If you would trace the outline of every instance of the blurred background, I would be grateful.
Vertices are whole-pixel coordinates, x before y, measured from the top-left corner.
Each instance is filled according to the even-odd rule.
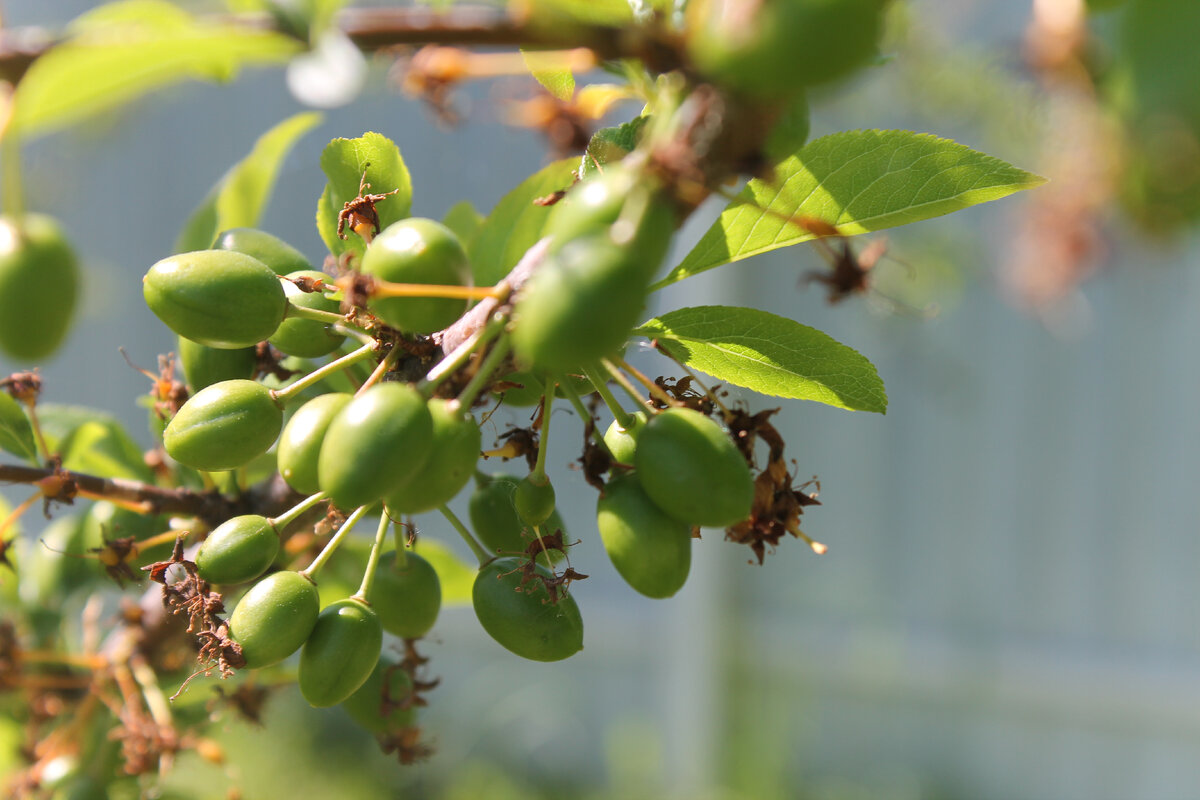
[[[594,532],[594,492],[567,468],[579,446],[574,433],[557,437],[549,461],[567,476],[556,482],[578,569],[592,577],[573,586],[587,625],[586,650],[560,665],[533,664],[510,655],[484,635],[469,608],[448,608],[425,649],[440,683],[422,720],[438,751],[426,764],[400,768],[337,711],[313,712],[295,695],[274,698],[261,729],[231,721],[222,730],[234,766],[220,768],[186,757],[165,785],[211,798],[239,785],[245,797],[800,798],[811,800],[1190,798],[1200,795],[1200,541],[1194,483],[1200,472],[1200,357],[1200,260],[1187,191],[1196,192],[1197,128],[1163,110],[1195,99],[1195,68],[1158,44],[1149,69],[1138,36],[1165,26],[1195,35],[1200,26],[1187,1],[1086,10],[1081,3],[909,0],[894,7],[884,62],[811,102],[813,136],[856,127],[907,128],[948,137],[1051,178],[1036,191],[890,232],[871,292],[835,306],[800,277],[825,265],[812,247],[791,248],[707,273],[661,293],[661,309],[704,303],[752,304],[822,329],[874,361],[891,397],[886,417],[789,402],[775,419],[800,475],[820,478],[822,505],[808,510],[805,531],[830,547],[823,558],[788,540],[759,567],[750,552],[706,530],[687,586],[671,601],[651,601],[626,588],[610,567]],[[175,341],[142,304],[140,275],[170,250],[181,225],[220,177],[269,126],[302,109],[281,70],[251,70],[229,86],[186,84],[79,128],[40,139],[24,149],[30,207],[60,216],[87,266],[83,310],[64,352],[42,367],[46,401],[85,403],[118,416],[148,446],[144,411],[134,401],[150,387],[117,353],[149,368]],[[454,98],[463,123],[447,129],[420,103],[396,92],[381,61],[368,72],[362,92],[327,114],[288,159],[261,227],[289,240],[319,264],[324,252],[311,220],[324,182],[316,160],[327,139],[377,130],[397,141],[413,175],[415,215],[438,217],[463,198],[484,211],[549,157],[537,133],[503,125],[497,99],[533,95],[533,81],[469,86]],[[69,0],[5,0],[4,25],[58,27],[94,4]],[[718,205],[698,212],[677,243],[680,257],[720,211]],[[443,522],[429,517],[422,532],[455,545]],[[642,352],[637,359],[653,374],[670,374],[670,365]],[[488,436],[524,416],[502,410]],[[754,410],[780,405],[769,398],[745,397]],[[0,362],[3,374],[27,365]]]

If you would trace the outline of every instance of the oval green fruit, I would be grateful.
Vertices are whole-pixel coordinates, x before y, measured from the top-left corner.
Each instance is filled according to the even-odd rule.
[[[277,449],[277,466],[280,474],[290,487],[303,494],[310,495],[321,490],[318,475],[318,460],[326,432],[333,419],[352,398],[350,393],[329,393],[313,398],[296,410],[282,430]]]
[[[256,347],[233,349],[221,349],[209,347],[180,336],[177,339],[177,350],[185,381],[193,393],[219,382],[238,379],[247,380],[253,378],[257,364]]]
[[[171,331],[201,344],[224,349],[246,348],[269,338],[283,320],[288,304],[278,276],[267,266],[253,257],[235,251],[209,250],[171,256],[154,264],[143,278],[143,293],[147,305]]]
[[[489,476],[478,473],[476,477],[478,485],[469,501],[468,510],[473,530],[492,554],[511,554],[524,552],[533,540],[532,533],[524,535],[525,526],[514,507],[514,495],[520,479],[511,475],[499,474]],[[556,509],[546,521],[543,530],[549,533],[565,529],[565,523]],[[559,551],[551,551],[553,562],[565,557]],[[546,554],[539,556],[539,563],[546,563]]]
[[[522,586],[522,567],[526,562],[519,558],[500,558],[481,568],[473,584],[472,600],[476,615],[486,632],[503,647],[526,659],[548,662],[562,660],[581,650],[583,646],[583,623],[574,598],[569,595],[561,596],[556,603],[552,602],[542,581],[534,579]],[[551,577],[547,568],[537,565],[538,575]]]
[[[382,630],[378,617],[369,605],[355,597],[333,602],[322,610],[312,631],[301,651],[298,680],[302,695],[313,707],[327,707],[343,702],[364,684],[379,661],[382,645]]]
[[[315,320],[290,317],[284,319],[269,340],[272,345],[287,355],[309,358],[316,358],[333,352],[344,342],[345,336],[332,330],[331,325]],[[304,292],[288,279],[281,284],[290,304],[304,308],[340,314],[340,303],[317,292]],[[289,279],[303,277],[319,279],[330,279],[326,274],[312,270],[302,270],[285,275]]]
[[[473,473],[481,452],[481,431],[473,416],[456,402],[436,398],[429,401],[428,406],[432,422],[432,445],[430,457],[422,470],[397,485],[384,501],[391,512],[402,514],[415,514],[435,509],[454,498],[469,481]]]
[[[245,380],[231,380],[211,385],[190,398],[166,427],[163,436],[164,446],[168,454],[178,462],[199,470],[215,471],[236,469],[267,452],[278,436],[282,425],[282,411],[267,388],[253,381]]]
[[[79,270],[76,257],[56,221],[51,217],[38,214],[27,214],[16,218],[9,216],[0,217],[0,349],[13,358],[29,361],[43,359],[55,352],[64,340],[71,323],[79,289]]]
[[[638,478],[647,495],[668,514],[690,525],[725,527],[746,519],[750,513],[754,497],[754,480],[747,463],[732,441],[717,423],[699,412],[684,408],[672,408],[655,415],[646,425],[638,438],[634,461]]]
[[[318,588],[311,580],[297,572],[283,571],[274,573],[257,582],[240,600],[229,618],[230,637],[241,646],[247,668],[261,668],[280,662],[300,648],[309,637],[317,621],[319,610]]]
[[[612,422],[604,435],[604,440],[616,462],[627,465],[633,465],[636,448],[636,441],[647,421],[646,412],[638,411],[631,415],[632,422],[629,428],[622,428],[616,420]]]
[[[279,533],[269,519],[259,515],[240,515],[226,521],[210,532],[197,553],[195,561],[200,577],[214,584],[237,584],[253,580],[263,574],[274,561],[279,549]]]
[[[684,584],[690,570],[692,539],[690,526],[668,515],[646,495],[634,474],[615,476],[608,482],[597,505],[597,524],[605,550],[618,572],[631,587],[652,599],[673,596]]]
[[[640,172],[621,165],[617,165],[578,184],[570,190],[565,198],[555,206],[547,223],[545,234],[553,236],[552,250],[557,250],[567,243],[576,239],[603,234],[634,248],[649,264],[648,269],[653,272],[666,254],[666,248],[676,224],[674,211],[654,179]],[[623,215],[628,215],[631,228],[627,230],[614,226]]]
[[[409,218],[391,224],[376,236],[364,254],[360,269],[365,273],[386,281],[404,283],[466,286],[471,284],[472,277],[467,255],[457,237],[449,228],[434,220],[423,218]],[[469,302],[464,299],[440,298],[388,298],[373,298],[368,304],[368,309],[389,325],[407,333],[431,333],[449,326],[466,311]]]
[[[540,483],[530,475],[522,479],[517,485],[513,495],[513,504],[519,518],[526,524],[532,526],[540,526],[548,520],[556,509],[556,495],[552,484],[545,475]]]
[[[312,263],[298,250],[272,234],[257,229],[247,228],[236,228],[224,231],[217,236],[214,249],[236,251],[256,258],[279,275],[285,275],[302,270],[312,270]]]
[[[406,384],[387,382],[378,384],[352,399],[334,418],[326,432],[318,460],[319,484],[336,506],[348,511],[380,500],[404,481],[411,479],[423,469],[432,452],[433,422],[425,400],[415,388]]]
[[[392,551],[381,557],[377,567],[371,594],[369,599],[385,631],[401,638],[419,638],[425,636],[432,628],[439,614],[442,598],[440,579],[430,563],[415,552],[406,551],[403,568],[396,568],[396,552]]]
[[[361,687],[341,704],[351,717],[368,731],[377,735],[388,735],[415,724],[417,716],[416,704],[401,707],[413,693],[413,684],[408,672],[404,670],[398,658],[385,651],[381,655],[371,674]]]

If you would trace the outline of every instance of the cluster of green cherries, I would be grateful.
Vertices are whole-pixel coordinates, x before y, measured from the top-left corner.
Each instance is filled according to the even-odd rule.
[[[623,410],[602,378],[642,317],[648,287],[664,257],[676,223],[672,202],[637,170],[615,167],[572,188],[548,221],[549,247],[541,264],[483,325],[415,384],[391,379],[387,357],[380,362],[379,331],[415,339],[453,324],[469,307],[466,299],[372,294],[356,313],[345,314],[342,291],[287,244],[259,230],[225,231],[210,250],[175,255],[153,265],[144,279],[144,297],[154,313],[180,337],[180,358],[193,394],[161,431],[165,452],[181,465],[205,472],[237,471],[273,448],[281,478],[304,499],[278,517],[236,516],[210,531],[194,558],[200,577],[223,588],[250,584],[228,618],[229,637],[240,646],[247,669],[271,666],[300,651],[298,681],[304,697],[316,707],[342,703],[369,728],[394,723],[403,712],[379,701],[402,693],[408,678],[382,650],[383,632],[411,640],[428,633],[442,604],[438,575],[428,562],[407,546],[383,553],[390,521],[434,510],[444,513],[481,562],[473,587],[473,608],[484,630],[507,649],[530,660],[557,661],[583,647],[583,624],[574,597],[562,589],[556,567],[564,548],[534,545],[563,528],[544,460],[551,413],[543,413],[538,462],[526,477],[478,473],[482,434],[471,409],[487,391],[518,386],[504,402],[532,404],[561,392],[585,415],[578,387],[599,392],[616,419],[595,446],[608,449],[612,468],[596,509],[599,532],[615,568],[634,589],[651,597],[670,597],[686,582],[695,527],[732,525],[749,517],[755,489],[750,467],[727,433],[709,417],[685,408],[653,409],[625,383],[640,409]],[[432,220],[412,218],[392,223],[372,239],[356,267],[381,281],[437,287],[468,285],[472,277],[464,249],[450,229]],[[376,513],[380,522],[358,592],[320,607],[316,576],[357,521]],[[284,529],[328,501],[346,520],[306,569],[276,571]],[[252,380],[255,345],[265,340],[291,360],[331,358],[285,386]],[[474,479],[469,529],[445,506]],[[456,370],[464,372],[465,387],[453,398],[436,396],[439,389]]]

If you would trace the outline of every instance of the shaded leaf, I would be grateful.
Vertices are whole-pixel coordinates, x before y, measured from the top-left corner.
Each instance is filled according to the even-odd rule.
[[[469,201],[461,201],[453,206],[445,215],[442,222],[455,233],[466,249],[470,249],[471,244],[481,228],[484,218]]]
[[[521,48],[521,53],[527,67],[534,78],[551,94],[558,99],[566,101],[572,98],[575,88],[575,78],[570,69],[546,67],[537,57],[537,52]]]
[[[471,604],[473,584],[477,571],[477,567],[464,560],[443,544],[428,537],[423,537],[417,541],[415,550],[431,564],[438,576],[441,586],[443,606],[462,606]]]
[[[38,463],[38,454],[31,425],[21,405],[8,393],[0,391],[0,449],[28,460],[34,463]]]
[[[599,129],[591,138],[581,161],[580,170],[581,179],[585,179],[601,170],[610,163],[619,161],[636,147],[646,124],[650,117],[640,116],[621,125]]]
[[[59,444],[58,449],[66,469],[104,477],[144,481],[150,481],[154,478],[151,470],[145,464],[142,451],[120,425],[114,422],[105,422],[90,420],[75,427]]]
[[[1045,179],[949,140],[903,130],[861,130],[835,134],[814,140],[777,165],[773,181],[751,180],[678,267],[654,287],[659,288],[720,265],[812,239],[816,236],[790,219],[808,217],[835,225],[844,236],[865,233],[935,217],[1040,185]]]
[[[724,382],[772,396],[816,401],[844,409],[885,413],[887,405],[885,388],[874,367],[865,357],[822,332],[789,319],[759,309],[722,306],[704,306],[679,309],[647,322],[634,332],[658,341],[658,346],[689,367],[708,374]]]
[[[375,204],[380,221],[380,230],[410,214],[412,195],[411,177],[398,148],[390,139],[378,133],[369,132],[356,139],[334,138],[322,152],[320,163],[328,182],[318,203],[317,228],[325,244],[335,256],[349,250],[361,255],[365,248],[364,240],[349,230],[344,240],[337,237],[337,218],[345,203],[357,198],[364,169],[368,164],[366,179],[370,186],[367,193],[380,194],[400,190]]]

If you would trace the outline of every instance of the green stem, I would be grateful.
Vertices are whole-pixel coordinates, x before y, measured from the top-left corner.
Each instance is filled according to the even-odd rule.
[[[285,318],[298,318],[333,324],[347,325],[347,321],[345,316],[332,312],[303,307],[289,302],[289,304]]]
[[[326,499],[326,495],[323,491],[310,496],[288,510],[278,516],[268,520],[272,525],[281,530],[289,525],[306,512],[314,507],[318,504]]]
[[[400,356],[401,350],[398,346],[393,346],[372,372],[365,382],[356,390],[355,396],[361,395],[381,380],[386,373],[391,370]]]
[[[474,537],[461,521],[444,503],[439,509],[464,540],[479,562],[481,566],[488,561],[490,557],[484,548],[478,543]]]
[[[470,408],[476,397],[485,387],[493,374],[508,355],[510,349],[510,345],[507,338],[501,338],[496,342],[483,360],[475,374],[460,393],[457,399],[464,408]]]
[[[627,429],[633,425],[633,417],[622,408],[609,389],[606,381],[594,365],[584,366],[584,372],[603,401],[613,415],[620,429]]]
[[[394,527],[395,535],[396,555],[392,566],[394,570],[398,572],[403,570],[407,565],[407,548],[405,538],[406,526],[402,524],[396,524]]]
[[[547,378],[545,383],[549,384],[546,393],[543,397],[543,403],[541,423],[538,446],[538,452],[534,468],[528,476],[535,485],[542,486],[546,484],[545,463],[547,458],[549,426],[554,390],[553,383]]]
[[[307,568],[300,571],[300,574],[315,582],[316,575],[333,554],[349,532],[367,512],[369,506],[361,506],[353,512]]]
[[[365,345],[346,355],[341,357],[315,370],[287,387],[271,392],[276,403],[281,406],[285,405],[301,392],[321,381],[326,377],[370,356],[375,352],[374,343]]]
[[[477,330],[429,371],[424,380],[419,383],[417,387],[427,399],[432,396],[438,385],[466,363],[470,356],[497,336],[503,329],[508,319],[503,315],[495,315],[486,325]]]
[[[559,384],[567,398],[575,408],[580,415],[581,419],[588,419],[592,417],[571,384],[560,380]],[[592,425],[592,436],[596,443],[612,456],[609,448],[597,426]]]
[[[378,564],[379,557],[386,534],[388,526],[391,521],[386,512],[380,514],[380,521],[374,542],[370,551],[362,582],[354,597],[369,603],[369,598]]]
[[[367,333],[355,327],[344,324],[331,324],[331,329],[336,333],[354,338],[362,344],[373,344],[375,340]]]
[[[3,161],[3,177],[0,186],[0,197],[2,197],[4,213],[14,219],[20,219],[25,211],[21,156],[21,138],[10,129],[5,133],[0,141],[0,155]]]
[[[611,362],[604,358],[601,363],[617,384],[619,384],[641,409],[645,407],[645,399],[624,373]]]

